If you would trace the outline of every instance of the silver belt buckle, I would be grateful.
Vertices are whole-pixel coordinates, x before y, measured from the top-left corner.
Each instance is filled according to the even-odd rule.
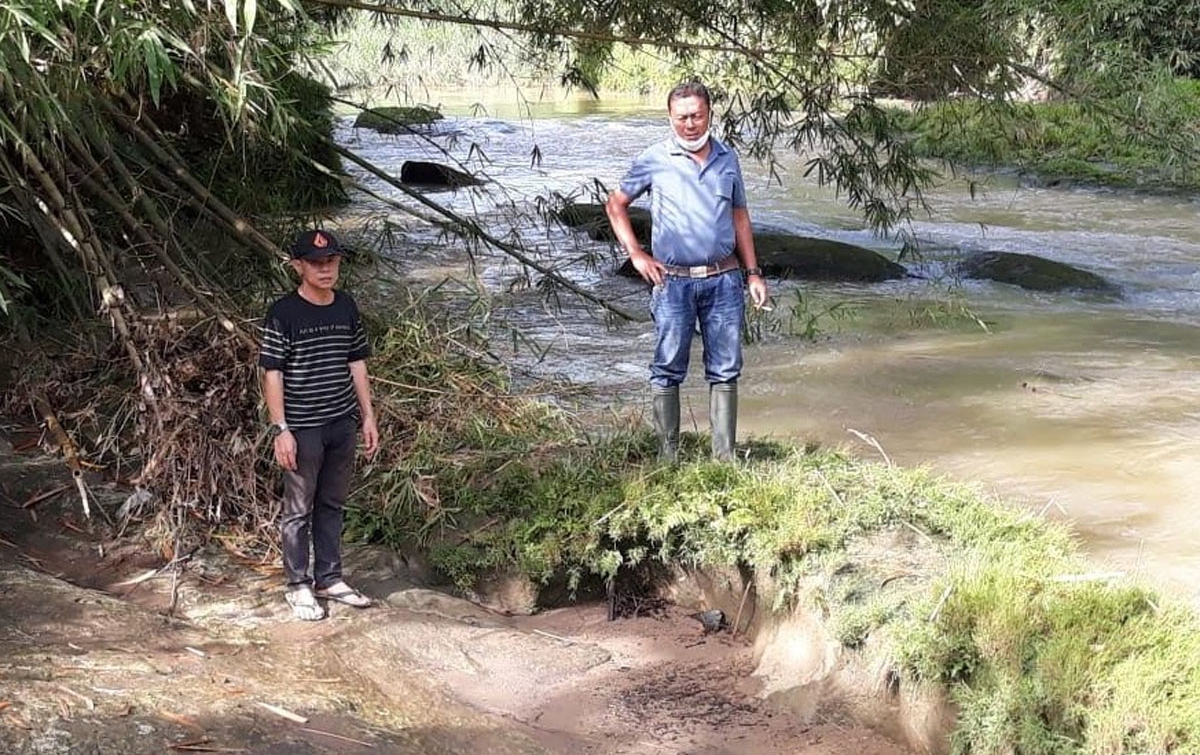
[[[702,278],[707,277],[709,266],[703,265],[693,266],[688,268],[688,275],[692,278]]]

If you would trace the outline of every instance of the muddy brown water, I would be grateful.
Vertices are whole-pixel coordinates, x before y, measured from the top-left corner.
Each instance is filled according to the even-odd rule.
[[[1013,177],[991,176],[970,187],[965,179],[949,179],[928,195],[932,212],[913,221],[922,256],[906,261],[922,278],[864,287],[774,282],[775,319],[783,332],[800,294],[809,313],[839,301],[859,314],[845,322],[822,318],[816,342],[774,333],[747,349],[741,408],[742,432],[840,445],[877,458],[879,454],[848,430],[870,434],[896,462],[932,467],[1074,524],[1085,548],[1102,567],[1133,573],[1175,591],[1193,594],[1200,579],[1200,519],[1194,517],[1200,486],[1200,197],[1023,185]],[[660,103],[618,100],[590,103],[564,96],[534,99],[518,108],[497,93],[457,92],[429,95],[451,115],[428,142],[416,137],[384,137],[344,127],[340,138],[383,166],[397,168],[405,158],[446,159],[439,149],[466,160],[472,144],[482,148],[491,162],[467,161],[494,180],[483,189],[438,197],[458,209],[480,211],[494,230],[521,235],[545,260],[554,260],[579,284],[637,312],[644,312],[645,288],[610,276],[611,249],[547,225],[532,211],[536,198],[559,194],[585,197],[596,179],[611,188],[636,152],[666,133]],[[500,255],[477,254],[474,280],[493,296],[501,320],[552,350],[538,361],[527,348],[509,355],[536,371],[556,373],[640,401],[652,339],[646,322],[611,329],[592,311],[565,294],[554,308],[520,283],[520,269]],[[874,237],[834,192],[803,176],[802,157],[779,155],[781,183],[772,182],[763,166],[745,163],[751,212],[756,222],[898,254],[900,239]],[[1027,292],[1013,286],[953,280],[953,261],[962,254],[983,249],[1038,254],[1101,274],[1122,288],[1121,299]],[[419,279],[463,274],[454,244],[419,231],[398,234],[394,251]],[[934,327],[920,315],[930,301],[957,301],[989,324],[989,330]],[[405,218],[363,199],[340,219],[351,225],[381,214],[402,225]],[[705,426],[704,389],[695,369],[685,388],[697,428]],[[588,254],[601,255],[591,265],[578,260]],[[530,164],[535,144],[542,162]]]

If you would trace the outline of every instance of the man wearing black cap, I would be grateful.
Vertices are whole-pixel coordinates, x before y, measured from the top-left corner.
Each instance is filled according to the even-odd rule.
[[[341,573],[341,538],[344,507],[352,474],[357,430],[360,423],[367,457],[374,455],[379,443],[365,359],[371,354],[358,309],[351,296],[335,289],[343,248],[328,231],[315,230],[300,234],[291,248],[292,265],[301,279],[297,290],[273,303],[265,320],[259,364],[263,369],[263,391],[270,417],[275,459],[284,471],[281,535],[284,568],[288,586],[287,600],[298,620],[320,620],[326,615],[318,599],[334,600],[359,608],[370,606],[371,600],[346,584]],[[313,572],[309,570],[310,542],[313,555]]]

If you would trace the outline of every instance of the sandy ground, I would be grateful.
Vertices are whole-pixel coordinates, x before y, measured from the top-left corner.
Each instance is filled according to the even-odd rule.
[[[4,443],[0,447],[0,751],[14,755],[132,755],[181,752],[308,753],[541,753],[581,755],[809,755],[902,753],[902,747],[830,711],[807,723],[759,698],[748,642],[725,633],[705,634],[700,623],[681,609],[665,605],[651,615],[608,621],[603,605],[577,605],[525,617],[505,616],[425,586],[391,554],[363,548],[350,559],[358,584],[380,602],[364,612],[333,605],[330,618],[318,623],[294,622],[284,605],[275,568],[252,569],[206,550],[176,576],[170,571],[136,583],[129,582],[163,566],[160,556],[112,540],[108,528],[82,519],[70,491],[25,505],[66,480],[59,461],[14,452]],[[175,595],[175,615],[165,615]]]

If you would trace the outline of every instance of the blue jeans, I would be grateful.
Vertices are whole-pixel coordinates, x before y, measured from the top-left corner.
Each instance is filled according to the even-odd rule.
[[[656,286],[651,295],[651,312],[655,323],[656,345],[650,380],[652,386],[665,387],[679,385],[687,375],[692,337],[698,321],[702,338],[705,379],[710,383],[728,383],[738,380],[742,366],[741,333],[745,304],[743,277],[735,270],[720,275],[697,279],[667,276],[662,286]]]

